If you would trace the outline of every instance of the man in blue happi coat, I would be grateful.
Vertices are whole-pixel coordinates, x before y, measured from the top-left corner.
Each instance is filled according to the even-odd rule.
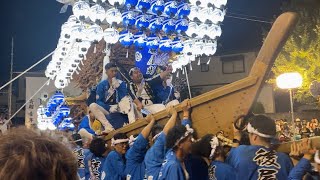
[[[159,173],[163,162],[165,158],[166,150],[165,146],[166,142],[166,137],[170,129],[175,126],[177,117],[177,112],[172,106],[168,106],[170,107],[167,107],[167,112],[172,115],[171,116],[169,120],[166,124],[163,130],[157,128],[157,132],[152,133],[152,141],[154,142],[150,149],[147,152],[145,157],[146,173],[146,177],[149,179],[158,179]],[[189,100],[184,100],[186,101],[182,102],[181,106],[183,110],[183,119],[181,122],[182,125],[191,127],[191,122],[189,119],[190,114],[189,110],[191,106],[190,105]]]
[[[287,154],[281,153],[275,151],[272,146],[272,142],[276,135],[276,128],[275,121],[268,117],[263,115],[256,115],[258,116],[251,117],[247,126],[247,130],[249,135],[250,145],[239,145],[241,134],[238,129],[234,129],[234,148],[232,148],[229,155],[225,161],[235,169],[237,174],[237,179],[246,179],[250,180],[263,179],[287,179],[290,171],[292,169],[293,165],[291,160]]]
[[[155,119],[154,119],[153,115],[149,115],[146,117],[146,121],[149,122],[147,126],[143,129],[139,135],[135,138],[132,136],[130,136],[129,141],[130,149],[127,151],[126,156],[126,167],[125,171],[127,180],[141,180],[144,178],[145,174],[145,165],[144,160],[148,145],[149,145],[149,138],[148,138],[152,128],[155,123]]]
[[[135,108],[133,104],[132,100],[128,94],[126,83],[116,78],[118,70],[116,64],[112,63],[108,63],[105,67],[106,73],[108,77],[104,80],[99,83],[96,88],[96,103],[89,104],[92,111],[99,111],[106,115],[110,113],[120,112],[128,115],[129,123],[133,123],[137,119],[139,118],[137,113],[135,113]],[[105,128],[107,133],[113,130],[112,126],[108,121],[106,125],[105,124]]]

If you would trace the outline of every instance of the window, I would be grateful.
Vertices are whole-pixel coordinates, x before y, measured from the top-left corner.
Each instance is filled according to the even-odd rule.
[[[209,70],[209,65],[206,63],[201,63],[201,72],[208,72]]]
[[[235,55],[237,56],[233,56],[221,57],[220,59],[222,62],[222,68],[223,74],[244,73],[242,72],[245,72],[244,56],[242,55]]]

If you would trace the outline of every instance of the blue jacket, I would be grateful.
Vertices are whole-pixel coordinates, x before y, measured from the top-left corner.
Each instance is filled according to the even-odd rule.
[[[155,142],[147,152],[145,156],[146,173],[146,177],[151,177],[154,179],[158,179],[159,173],[163,162],[165,157],[166,151],[165,147],[166,141],[166,135],[163,133],[161,133],[157,139],[156,138]],[[191,121],[189,119],[185,119],[180,123],[185,126],[188,125],[192,126],[191,125]]]
[[[165,153],[166,135],[163,133],[161,133],[157,139],[156,138],[155,142],[147,152],[145,158],[146,171],[146,175],[147,177],[151,177],[154,179],[158,179],[158,177],[160,170],[162,164],[165,157]]]
[[[209,179],[227,180],[235,180],[237,176],[236,175],[235,169],[229,165],[223,162],[219,161],[213,161],[210,165],[208,175],[209,173]]]
[[[96,135],[94,130],[90,127],[90,123],[89,116],[87,115],[85,116],[84,116],[79,125],[78,130],[83,129],[87,130],[90,134],[95,135]]]
[[[139,134],[132,147],[127,151],[126,156],[126,167],[125,171],[127,178],[127,180],[130,176],[130,180],[141,180],[144,178],[145,174],[145,166],[144,159],[147,149],[148,144],[148,140],[144,138],[141,134]]]
[[[169,86],[163,87],[162,83],[161,86],[157,86],[156,89],[156,96],[157,102],[155,103],[160,103],[165,104],[175,99],[176,99],[174,95],[174,88],[173,86]]]
[[[80,178],[80,179],[84,179],[85,177],[85,169],[86,165],[85,164],[85,160],[91,153],[89,149],[84,149],[80,147],[76,147],[73,151],[73,153],[77,158],[78,170],[78,174]]]
[[[293,168],[290,172],[288,179],[291,180],[299,180],[303,179],[303,176],[308,172],[312,170],[312,167],[310,161],[304,158],[302,158],[298,163],[297,165],[293,167]]]
[[[182,167],[180,162],[177,158],[175,154],[172,150],[169,150],[166,155],[166,158],[163,163],[159,174],[159,180],[185,180],[186,178]]]
[[[108,80],[104,80],[100,82],[97,86],[96,91],[96,103],[108,111],[109,111],[110,107],[110,105],[116,104],[121,101],[121,99],[127,95],[128,93],[126,85],[126,83],[118,79],[119,83],[120,81],[120,86],[117,88],[116,89],[114,93],[115,97],[115,102],[111,102],[105,98],[109,97],[108,96],[108,91],[110,87]],[[109,98],[112,99],[112,98],[113,97]]]
[[[106,161],[106,157],[97,157],[92,153],[90,152],[85,159],[85,178],[86,180],[91,178],[92,180],[93,178],[100,179],[105,179],[104,167],[105,161]]]
[[[201,180],[208,180],[208,166],[206,162],[201,156],[193,155],[189,155],[185,160],[185,165],[190,177],[190,179]]]
[[[125,173],[125,168],[126,166],[124,161],[122,157],[119,153],[115,151],[111,151],[108,155],[105,162],[103,171],[106,175],[106,180],[120,180],[125,179],[126,174]]]
[[[281,179],[287,179],[290,171],[292,169],[293,165],[290,158],[286,154],[273,151],[269,149],[262,146],[245,145],[241,145],[236,148],[232,148],[228,157],[227,156],[226,162],[233,167],[236,171],[238,179],[255,180],[260,178],[262,179],[266,178]]]

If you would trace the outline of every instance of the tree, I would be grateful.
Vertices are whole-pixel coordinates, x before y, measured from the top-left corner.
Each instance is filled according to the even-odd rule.
[[[316,99],[312,97],[309,91],[309,87],[312,81],[316,80],[320,82],[320,10],[314,6],[307,5],[303,5],[292,2],[289,6],[286,6],[285,10],[293,10],[298,9],[299,21],[293,33],[289,38],[281,52],[275,62],[272,72],[274,73],[274,77],[267,82],[271,83],[275,83],[275,78],[279,75],[286,72],[298,72],[302,75],[303,79],[302,87],[296,90],[294,97],[298,102],[307,103],[314,102]],[[316,6],[320,3],[315,3]]]

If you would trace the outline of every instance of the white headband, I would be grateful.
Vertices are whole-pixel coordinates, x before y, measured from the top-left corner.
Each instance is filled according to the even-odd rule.
[[[190,135],[192,135],[194,131],[190,126],[188,123],[185,127],[186,127],[186,131],[184,135],[179,139],[178,139],[173,147],[177,146],[181,141]]]
[[[251,133],[255,134],[261,137],[268,138],[273,138],[273,136],[261,133],[256,129],[253,127],[252,126],[249,122],[247,126],[247,130],[250,134]]]
[[[76,143],[74,142],[79,142],[83,140],[81,139],[79,139],[72,142]]]
[[[159,137],[162,132],[161,130],[161,132],[155,135],[152,139],[152,141],[154,141]]]
[[[315,155],[314,159],[317,164],[320,164],[319,151],[320,150],[317,150]]]
[[[111,146],[114,146],[120,143],[127,142],[130,140],[128,139],[119,139],[115,140],[113,137],[111,140]]]
[[[134,137],[132,134],[129,138],[129,146],[132,147],[134,143],[137,138],[138,137]]]
[[[211,148],[211,152],[209,158],[212,159],[213,157],[217,146],[219,146],[219,141],[217,137],[215,136],[213,136],[210,142]]]

